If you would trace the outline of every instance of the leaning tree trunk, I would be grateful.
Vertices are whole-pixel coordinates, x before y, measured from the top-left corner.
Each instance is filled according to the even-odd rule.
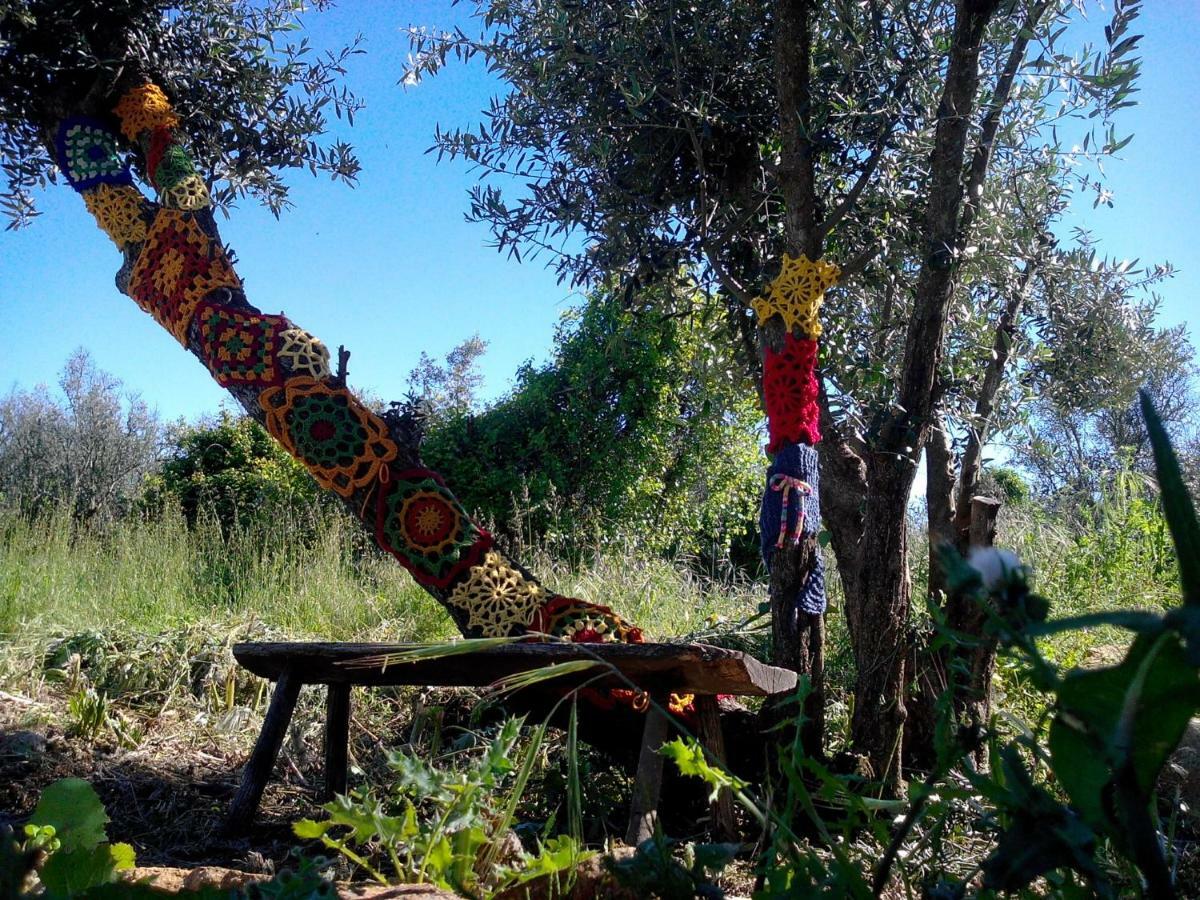
[[[281,315],[264,313],[251,305],[219,237],[206,186],[189,157],[168,98],[157,85],[140,77],[120,86],[113,95],[48,126],[46,135],[62,171],[125,258],[116,285],[199,359],[253,420],[259,422],[369,529],[379,547],[389,553],[449,612],[464,635],[489,637],[539,633],[575,641],[642,641],[641,632],[607,608],[554,593],[496,547],[491,536],[473,520],[437,474],[422,466],[418,452],[419,426],[411,411],[399,406],[377,415],[346,386],[346,351],[340,351],[335,366],[322,342]],[[136,186],[126,160],[131,155],[144,181],[157,188],[158,202],[150,202]]]

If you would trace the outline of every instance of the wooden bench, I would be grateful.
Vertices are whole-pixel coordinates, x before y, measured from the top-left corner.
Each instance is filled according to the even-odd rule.
[[[301,686],[308,684],[328,685],[324,746],[324,785],[326,797],[346,790],[351,688],[355,686],[419,686],[484,687],[510,676],[569,662],[600,659],[605,665],[567,674],[542,684],[561,692],[584,685],[599,688],[627,688],[631,682],[665,708],[670,693],[696,694],[698,737],[714,758],[724,761],[724,746],[715,695],[766,696],[795,689],[796,673],[767,665],[741,652],[697,644],[618,644],[520,643],[383,665],[370,663],[371,659],[412,650],[419,645],[335,643],[241,643],[232,648],[239,665],[276,683],[260,735],[246,765],[226,822],[227,831],[240,832],[252,822],[291,720]],[[663,759],[658,750],[667,736],[668,718],[651,707],[643,727],[626,842],[633,846],[652,835],[657,816]],[[732,831],[732,800],[725,794],[713,810],[716,831]]]

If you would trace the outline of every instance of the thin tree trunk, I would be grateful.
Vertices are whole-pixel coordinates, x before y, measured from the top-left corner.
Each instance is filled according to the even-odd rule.
[[[858,670],[851,730],[854,747],[866,756],[873,773],[891,793],[902,786],[901,759],[902,731],[906,716],[904,692],[911,585],[906,561],[907,504],[919,457],[932,423],[935,381],[942,354],[948,314],[963,235],[960,218],[966,189],[963,176],[968,132],[979,84],[979,56],[983,35],[998,6],[997,0],[962,0],[957,6],[946,77],[934,134],[924,232],[928,247],[914,290],[914,306],[907,331],[895,413],[884,422],[867,458],[866,526],[859,547],[859,575],[846,590],[848,615],[858,620],[854,649]]]
[[[776,19],[775,51],[777,100],[782,140],[781,164],[786,173],[781,178],[788,252],[794,256],[805,255],[815,260],[821,255],[815,228],[816,208],[813,161],[806,130],[801,126],[808,120],[810,108],[811,22],[812,0],[780,0],[775,5]],[[802,736],[805,752],[815,757],[824,754],[824,616],[805,612],[797,608],[797,598],[814,574],[820,552],[814,530],[806,531],[795,544],[789,539],[771,553],[769,595],[773,627],[773,661],[808,677],[812,687],[804,706],[805,722]],[[788,335],[787,325],[774,317],[758,328],[761,353],[783,353]]]
[[[936,651],[925,642],[913,642],[909,657],[909,716],[905,728],[903,761],[905,768],[928,771],[935,761],[936,701],[948,685],[944,654]],[[943,570],[938,560],[938,546],[944,543],[953,543],[955,471],[953,454],[946,416],[940,413],[927,441],[925,451],[927,477],[928,563],[929,596],[935,599],[945,595]]]

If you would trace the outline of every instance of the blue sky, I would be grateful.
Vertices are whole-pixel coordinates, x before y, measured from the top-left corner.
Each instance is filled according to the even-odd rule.
[[[344,343],[351,351],[351,383],[387,400],[402,396],[408,373],[422,350],[438,356],[475,331],[491,344],[483,365],[486,396],[503,394],[521,361],[545,358],[557,320],[566,306],[576,300],[538,260],[518,264],[487,246],[487,228],[462,221],[472,175],[460,161],[439,163],[427,153],[435,125],[474,124],[497,86],[479,67],[451,66],[439,76],[407,90],[397,85],[409,47],[402,27],[408,23],[442,27],[466,21],[466,7],[439,3],[374,4],[344,2],[342,7],[309,20],[316,45],[348,40],[359,29],[367,34],[367,55],[353,60],[348,82],[369,104],[346,136],[357,147],[364,168],[356,190],[299,173],[291,178],[295,208],[279,220],[247,202],[222,224],[224,239],[236,249],[250,300],[267,311],[282,311],[334,347]],[[58,186],[39,198],[44,214],[28,229],[0,234],[0,389],[53,382],[70,351],[80,346],[168,418],[216,412],[225,396],[195,359],[112,285],[119,257],[70,189]],[[1200,132],[1193,107],[1200,82],[1200,4],[1192,0],[1162,0],[1148,5],[1136,29],[1145,33],[1141,102],[1118,122],[1118,133],[1135,132],[1136,138],[1108,168],[1116,208],[1078,211],[1072,221],[1092,229],[1108,255],[1175,262],[1180,274],[1164,287],[1163,325],[1194,319],[1200,287],[1200,165]],[[1105,16],[1092,12],[1097,30]]]

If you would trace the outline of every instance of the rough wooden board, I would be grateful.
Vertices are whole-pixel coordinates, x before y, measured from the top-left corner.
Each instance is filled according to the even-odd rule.
[[[568,662],[600,659],[614,667],[644,691],[765,696],[792,690],[796,684],[796,673],[769,666],[742,652],[698,644],[612,644],[520,643],[429,659],[371,667],[361,666],[364,659],[420,647],[410,644],[292,643],[240,643],[232,649],[239,663],[253,673],[275,680],[286,667],[293,668],[304,683],[350,683],[364,685],[487,686],[506,676]],[[556,679],[555,684],[570,688],[586,681],[596,687],[628,687],[624,681],[598,667]]]

